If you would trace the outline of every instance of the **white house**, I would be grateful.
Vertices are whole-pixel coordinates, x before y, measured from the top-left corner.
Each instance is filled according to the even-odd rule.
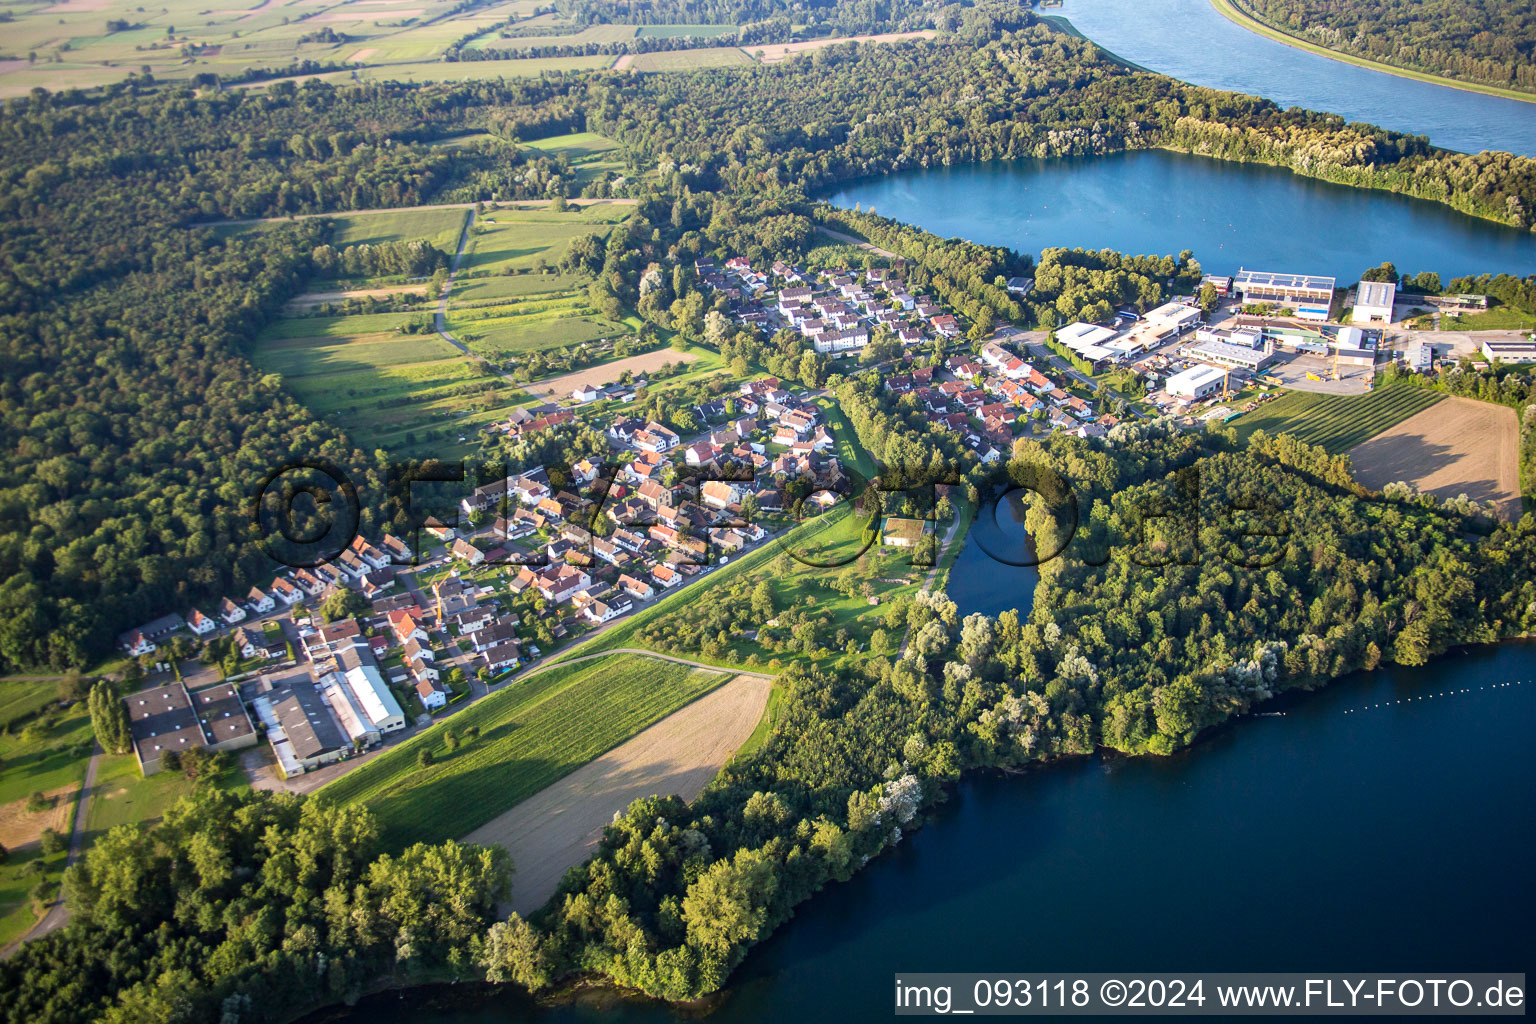
[[[226,624],[233,625],[242,621],[247,617],[247,611],[227,597],[222,599],[219,605],[219,614]]]
[[[430,712],[445,707],[448,701],[448,691],[444,688],[434,679],[418,679],[416,686],[416,691],[425,709]]]
[[[282,578],[278,578],[273,582],[272,593],[286,606],[291,606],[299,602],[303,596],[303,592],[291,582]]]
[[[206,616],[199,610],[194,609],[187,618],[188,627],[194,634],[202,635],[215,630],[217,623],[210,617]]]
[[[254,586],[247,596],[247,603],[253,612],[260,614],[272,611],[275,607],[274,597]]]

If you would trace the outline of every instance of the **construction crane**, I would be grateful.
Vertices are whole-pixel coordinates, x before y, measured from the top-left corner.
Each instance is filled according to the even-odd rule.
[[[1340,379],[1339,368],[1339,346],[1335,343],[1334,351],[1334,355],[1332,379],[1336,381]]]
[[[1223,382],[1223,403],[1229,400],[1229,384],[1231,368],[1227,367],[1224,373]]]

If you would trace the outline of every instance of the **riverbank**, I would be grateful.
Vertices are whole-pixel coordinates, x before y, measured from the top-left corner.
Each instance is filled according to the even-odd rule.
[[[1111,51],[1084,34],[1074,26],[1068,18],[1062,15],[1037,15],[1039,20],[1069,36],[1091,42],[1104,57],[1135,71],[1150,73],[1156,73]]]
[[[1341,52],[1301,38],[1274,27],[1241,10],[1228,0],[1210,0],[1211,6],[1230,21],[1247,30],[1292,47],[1337,61],[1370,70],[1429,84],[1529,103],[1536,104],[1536,95],[1478,83],[1474,83],[1404,68]]]

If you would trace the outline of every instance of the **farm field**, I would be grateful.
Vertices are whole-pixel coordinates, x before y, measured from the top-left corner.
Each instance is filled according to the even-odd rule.
[[[809,40],[804,42],[775,44],[759,44],[744,48],[746,52],[763,63],[776,63],[802,53],[851,42],[857,42],[861,44],[890,43],[913,39],[932,39],[938,34],[931,30]]]
[[[750,65],[754,62],[742,49],[735,47],[714,47],[677,51],[664,51],[626,55],[614,65],[616,69],[627,69],[638,72],[690,71],[699,69]]]
[[[282,374],[286,387],[311,410],[342,425],[361,446],[405,454],[449,457],[457,452],[460,436],[471,442],[480,425],[502,417],[529,397],[506,382],[482,362],[464,355],[434,333],[400,334],[391,328],[429,314],[371,314],[333,317],[300,317],[274,322],[258,340],[251,357],[260,370]]]
[[[699,24],[671,24],[669,25],[648,25],[640,26],[636,37],[671,38],[686,37],[709,38],[734,33],[739,26],[733,25]]]
[[[1518,419],[1513,409],[1468,398],[1450,396],[1349,450],[1358,481],[1377,490],[1395,481],[1411,482],[1420,492],[1452,499],[1462,494],[1481,502],[1493,502],[1505,519],[1519,519],[1522,509],[1518,478]]]
[[[589,342],[626,333],[630,326],[611,319],[589,305],[584,275],[545,273],[558,265],[572,239],[591,233],[605,238],[614,225],[629,217],[630,207],[619,204],[595,204],[562,212],[545,209],[500,209],[488,212],[473,229],[466,247],[447,316],[449,331],[478,354],[496,359]],[[545,152],[575,154],[577,159],[598,159],[611,143],[602,137],[584,133],[542,141]]]
[[[632,211],[629,206],[614,204],[596,204],[563,212],[546,209],[503,209],[488,211],[472,228],[460,269],[461,275],[483,273],[495,274],[558,265],[572,239],[594,233],[605,238],[615,225],[627,219]],[[563,147],[553,146],[544,149],[552,156],[564,151]]]
[[[609,320],[588,305],[586,289],[535,294],[501,305],[449,310],[448,329],[475,353],[493,359],[578,344],[624,333],[629,329],[623,323]]]
[[[567,398],[578,388],[584,385],[602,386],[617,381],[626,370],[639,375],[651,372],[664,364],[684,362],[692,363],[704,356],[707,350],[692,350],[681,352],[665,348],[610,361],[558,376],[545,378],[527,386],[529,394],[540,397]]]
[[[567,869],[587,860],[613,816],[636,800],[656,795],[676,795],[691,802],[759,728],[772,684],[767,677],[743,675],[710,692],[466,835],[465,842],[499,843],[507,848],[516,866],[510,908],[525,915],[549,900]]]
[[[1332,454],[1340,454],[1438,402],[1443,396],[1431,391],[1406,385],[1397,385],[1377,389],[1364,396],[1327,395],[1310,392],[1293,391],[1233,422],[1240,437],[1244,439],[1261,427],[1270,434],[1288,433],[1309,444],[1322,446]]]
[[[728,674],[628,654],[554,667],[514,683],[320,789],[317,799],[368,806],[380,820],[386,846],[397,848],[419,841],[436,841],[462,837],[726,681]],[[461,736],[473,725],[480,735],[450,752],[443,742],[449,728]],[[417,760],[420,750],[431,750],[433,763],[423,768]]]
[[[468,213],[466,209],[438,208],[372,213],[350,213],[334,217],[336,229],[331,243],[338,249],[345,246],[422,239],[432,244],[451,258],[456,249]]]

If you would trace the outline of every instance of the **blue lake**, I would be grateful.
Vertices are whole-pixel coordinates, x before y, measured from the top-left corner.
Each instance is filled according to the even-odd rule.
[[[1351,65],[1269,39],[1226,19],[1205,0],[1068,0],[1060,10],[1042,13],[1063,15],[1084,35],[1127,61],[1194,84],[1264,96],[1283,107],[1297,106],[1340,114],[1346,118],[1427,137],[1436,145],[1464,152],[1492,149],[1536,156],[1536,104],[1430,84]]]
[[[1437,271],[1444,279],[1472,273],[1536,274],[1536,234],[1461,214],[1442,205],[1388,193],[1345,187],[1298,176],[1287,170],[1152,150],[1085,158],[1017,161],[909,171],[845,184],[827,198],[840,207],[861,206],[947,237],[955,236],[1037,255],[1045,247],[1109,248],[1128,253],[1175,254],[1189,248],[1209,273],[1230,274],[1242,267],[1332,275],[1342,284],[1357,281],[1363,271],[1390,259],[1402,272]]]

